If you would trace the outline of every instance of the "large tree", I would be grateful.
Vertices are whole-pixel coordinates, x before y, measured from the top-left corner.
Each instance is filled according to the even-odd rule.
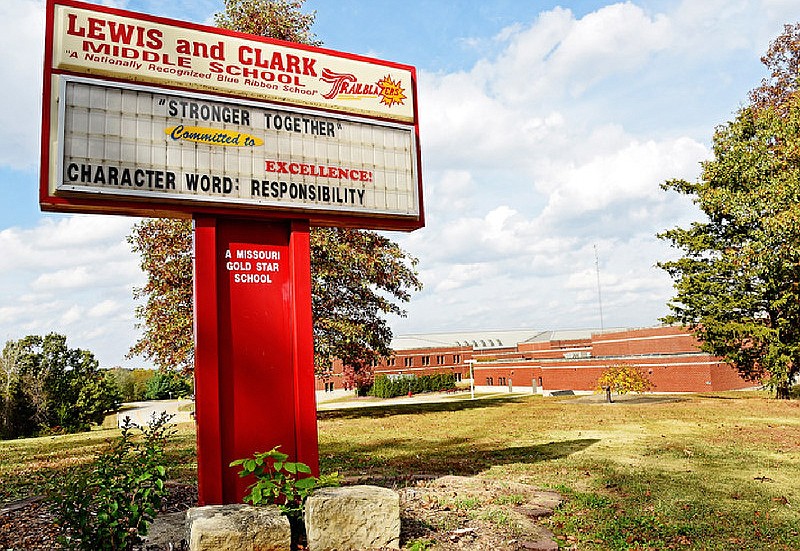
[[[337,358],[356,372],[368,371],[378,359],[389,355],[392,333],[385,314],[405,315],[399,304],[410,300],[410,291],[422,288],[415,269],[416,261],[395,243],[376,232],[341,228],[312,228],[311,235],[312,303],[315,358],[318,369],[329,367],[332,358]],[[141,320],[142,335],[131,349],[131,354],[148,356],[160,369],[190,371],[193,367],[193,300],[191,238],[191,222],[181,220],[147,219],[135,225],[129,239],[133,250],[141,255],[141,266],[147,276],[146,285],[135,290],[135,296],[146,300],[137,309],[137,315]]]
[[[314,314],[315,355],[319,367],[326,367],[332,358],[338,358],[347,366],[357,372],[369,372],[376,361],[391,354],[390,345],[392,334],[384,315],[388,314],[403,315],[404,311],[397,303],[410,300],[409,290],[419,290],[421,285],[414,268],[416,261],[391,240],[374,232],[339,228],[316,228],[311,235],[312,306]]]
[[[779,398],[787,398],[800,370],[800,91],[800,24],[787,25],[762,59],[771,74],[750,94],[751,104],[740,109],[734,120],[716,129],[713,146],[714,158],[704,163],[700,180],[696,184],[680,180],[667,182],[664,187],[691,196],[708,219],[685,228],[676,228],[661,235],[684,253],[681,259],[660,264],[675,280],[676,295],[670,306],[673,312],[665,321],[682,323],[691,327],[700,339],[704,350],[723,357],[751,380],[762,380],[774,389]]]
[[[303,13],[302,8],[306,0],[225,0],[225,11],[215,15],[215,22],[218,27],[249,34],[311,45],[320,45],[311,31],[315,18],[315,12]]]
[[[791,386],[800,369],[800,96],[794,92],[780,111],[774,107],[758,108],[751,106],[741,109],[735,120],[717,129],[714,138],[714,159],[704,163],[700,182],[672,181],[665,186],[691,196],[707,217],[705,221],[693,223],[689,228],[676,228],[661,234],[683,252],[683,258],[659,264],[675,279],[676,296],[670,305],[673,312],[665,321],[683,323],[695,330],[704,350],[723,357],[751,380],[763,379],[775,390],[778,397],[788,397]]]
[[[134,226],[132,233],[128,238],[134,252],[140,255],[140,266],[147,276],[145,286],[134,289],[134,298],[146,300],[135,311],[141,322],[142,335],[130,350],[130,355],[140,355],[150,358],[159,368],[184,371],[190,371],[193,367],[193,293],[192,230],[191,221],[174,219],[146,219]]]
[[[379,357],[388,355],[392,333],[384,316],[388,314],[405,314],[398,304],[410,300],[409,291],[422,288],[415,269],[416,260],[390,240],[374,232],[339,228],[313,228],[311,232],[312,296],[316,363],[319,368],[326,368],[333,358],[338,358],[356,371],[368,371]],[[135,226],[129,240],[134,251],[141,255],[141,265],[147,276],[147,284],[136,291],[136,297],[146,300],[137,310],[137,315],[142,321],[142,336],[131,350],[131,354],[149,357],[159,368],[189,370],[193,368],[191,223],[186,220],[144,220]],[[217,14],[215,21],[220,27],[256,35],[309,44],[318,44],[310,30],[315,13],[302,13],[303,0],[225,0],[225,13]]]

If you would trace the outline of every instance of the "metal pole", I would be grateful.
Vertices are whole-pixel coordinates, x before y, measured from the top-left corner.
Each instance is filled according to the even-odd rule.
[[[469,366],[470,370],[471,392],[471,399],[474,400],[475,398],[475,389],[474,370],[474,366],[475,360],[470,359],[465,361]]]
[[[597,245],[594,245],[596,272],[597,285],[600,320],[600,327],[601,333],[604,328],[603,311],[600,280],[599,261],[597,249]]]

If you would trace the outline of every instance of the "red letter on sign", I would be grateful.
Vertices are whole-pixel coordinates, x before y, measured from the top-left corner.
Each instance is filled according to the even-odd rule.
[[[85,28],[81,27],[80,28],[76,28],[77,15],[73,14],[68,14],[68,21],[69,21],[67,33],[70,35],[83,37],[85,34]]]

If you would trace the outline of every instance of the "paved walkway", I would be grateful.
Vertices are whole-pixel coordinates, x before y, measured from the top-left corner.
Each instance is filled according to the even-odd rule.
[[[352,396],[352,392],[330,397],[317,395],[317,411],[327,411],[341,409],[388,406],[411,404],[434,403],[444,403],[471,400],[471,395],[469,391],[453,393],[428,393],[404,396],[388,399],[382,399],[371,397],[345,399]],[[475,400],[504,397],[514,397],[531,395],[530,389],[509,392],[505,390],[498,392],[482,392],[476,391]]]
[[[192,418],[189,411],[179,411],[180,407],[186,404],[190,404],[190,400],[161,400],[159,401],[147,401],[127,403],[123,405],[124,409],[117,414],[118,426],[121,426],[126,416],[130,417],[133,422],[140,426],[147,426],[154,415],[157,416],[164,412],[173,416],[170,423],[178,423],[191,422]]]

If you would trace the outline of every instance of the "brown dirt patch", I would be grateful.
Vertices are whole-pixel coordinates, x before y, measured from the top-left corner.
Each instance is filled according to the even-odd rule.
[[[540,490],[524,484],[471,477],[447,476],[429,481],[425,481],[400,489],[401,503],[401,546],[419,542],[428,546],[421,548],[439,551],[464,550],[558,550],[552,533],[540,522],[550,516],[561,501],[561,496],[554,492]]]

